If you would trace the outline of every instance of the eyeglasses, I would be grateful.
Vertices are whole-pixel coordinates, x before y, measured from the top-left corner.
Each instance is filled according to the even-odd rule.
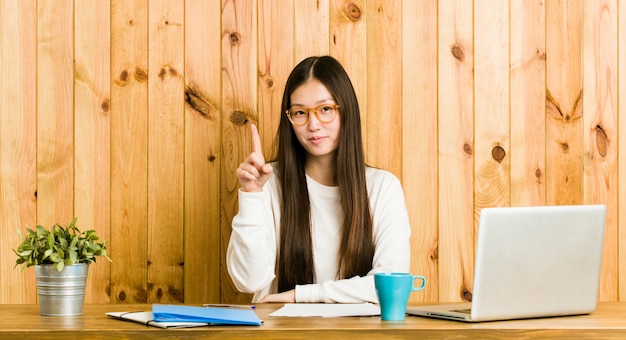
[[[314,112],[315,115],[318,120],[323,123],[330,123],[335,120],[338,110],[340,106],[336,104],[330,104],[326,103],[318,106],[314,108],[310,108],[301,106],[294,106],[287,110],[285,112],[288,118],[293,125],[300,126],[307,124],[309,120],[310,112]]]

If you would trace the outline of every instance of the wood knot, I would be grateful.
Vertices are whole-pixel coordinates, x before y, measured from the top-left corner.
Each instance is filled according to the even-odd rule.
[[[463,146],[463,150],[467,155],[471,156],[473,153],[473,151],[471,145],[467,143],[466,142]]]
[[[542,174],[542,173],[541,169],[537,168],[535,171],[535,176],[539,179],[541,178]]]
[[[266,85],[268,88],[272,88],[274,86],[274,82],[273,78],[269,77],[268,78],[266,81]]]
[[[538,48],[536,51],[537,58],[541,60],[546,60],[546,55],[545,51],[542,51],[544,50]]]
[[[123,291],[121,291],[118,295],[118,300],[121,301],[125,301],[127,296],[125,292]]]
[[[163,290],[160,288],[158,288],[156,292],[156,296],[159,301],[163,296]]]
[[[177,70],[169,65],[164,65],[160,70],[158,76],[163,81],[168,74],[172,77],[177,77],[179,74]]]
[[[148,78],[148,75],[146,70],[138,67],[135,70],[134,74],[134,78],[139,82],[143,83],[147,82]]]
[[[217,157],[213,155],[209,155],[208,160],[210,162],[214,162],[216,158]]]
[[[435,245],[430,254],[430,258],[433,262],[437,262],[438,258],[438,247],[439,246]]]
[[[231,115],[230,120],[231,122],[237,125],[245,125],[248,121],[248,119],[244,113],[240,111],[233,111]]]
[[[563,153],[567,153],[569,149],[569,146],[567,142],[562,142],[561,144],[560,142],[561,149]]]
[[[454,57],[461,62],[464,61],[464,53],[463,49],[459,46],[458,45],[454,45],[451,49],[451,52]]]
[[[471,302],[473,297],[471,292],[465,289],[462,293],[462,296],[461,296],[464,301]]]
[[[101,104],[101,108],[103,112],[108,112],[110,109],[110,101],[107,99],[105,99]]]
[[[119,78],[120,82],[126,83],[127,82],[129,78],[129,74],[128,70],[123,70],[120,74]]]
[[[494,160],[496,160],[499,164],[503,160],[506,154],[505,149],[500,146],[494,146],[496,147],[492,148],[492,153],[491,153]]]
[[[175,301],[182,303],[184,300],[184,295],[182,290],[178,288],[172,286],[168,286],[168,293],[170,298]]]
[[[361,17],[362,13],[361,9],[357,5],[353,3],[348,3],[345,7],[346,12],[349,19],[355,22],[359,20]]]
[[[230,41],[232,45],[238,45],[240,40],[240,35],[237,33],[231,33],[230,36]]]
[[[187,86],[184,93],[185,97],[185,102],[194,110],[204,117],[208,117],[211,109],[210,103],[206,100],[191,87]]]
[[[596,131],[596,145],[598,152],[602,157],[606,157],[608,148],[608,138],[606,133],[603,128],[599,125],[597,125],[595,129]]]

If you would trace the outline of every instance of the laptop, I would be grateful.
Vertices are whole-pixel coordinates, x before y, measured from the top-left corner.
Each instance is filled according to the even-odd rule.
[[[574,206],[505,207],[481,209],[476,252],[472,303],[446,303],[435,305],[407,306],[407,314],[469,322],[504,320],[586,314],[595,311],[597,305],[604,237],[606,213],[606,205],[578,205]]]

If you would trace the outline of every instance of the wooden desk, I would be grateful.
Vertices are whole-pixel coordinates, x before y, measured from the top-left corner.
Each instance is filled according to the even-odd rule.
[[[626,338],[626,303],[600,303],[597,311],[589,315],[552,318],[478,323],[472,324],[410,316],[403,322],[382,322],[380,317],[305,318],[271,317],[267,315],[283,305],[257,305],[257,313],[264,322],[263,326],[216,326],[181,329],[162,329],[129,322],[120,321],[105,316],[105,312],[151,310],[151,305],[86,305],[83,316],[69,317],[51,317],[39,316],[39,305],[0,305],[0,339],[134,339],[245,339],[302,339],[306,338],[329,339],[378,339],[382,337],[421,339],[500,339],[504,338],[527,339],[560,339],[565,338],[622,339]]]

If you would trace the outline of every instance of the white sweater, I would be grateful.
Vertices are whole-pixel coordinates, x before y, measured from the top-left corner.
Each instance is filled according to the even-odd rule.
[[[311,218],[315,275],[313,284],[297,285],[295,291],[296,302],[356,303],[365,302],[378,302],[374,285],[373,272],[410,272],[410,235],[411,231],[402,188],[398,179],[391,172],[367,167],[366,172],[367,189],[372,213],[375,250],[371,271],[366,276],[337,280],[338,257],[340,237],[343,217],[338,188],[321,185],[307,176],[307,183],[311,208]],[[232,232],[228,247],[226,260],[228,271],[238,291],[254,294],[252,302],[256,302],[268,294],[277,293],[276,266],[276,257],[279,249],[280,225],[280,206],[277,177],[272,175],[261,192],[250,193],[239,190],[239,211],[232,221]]]

